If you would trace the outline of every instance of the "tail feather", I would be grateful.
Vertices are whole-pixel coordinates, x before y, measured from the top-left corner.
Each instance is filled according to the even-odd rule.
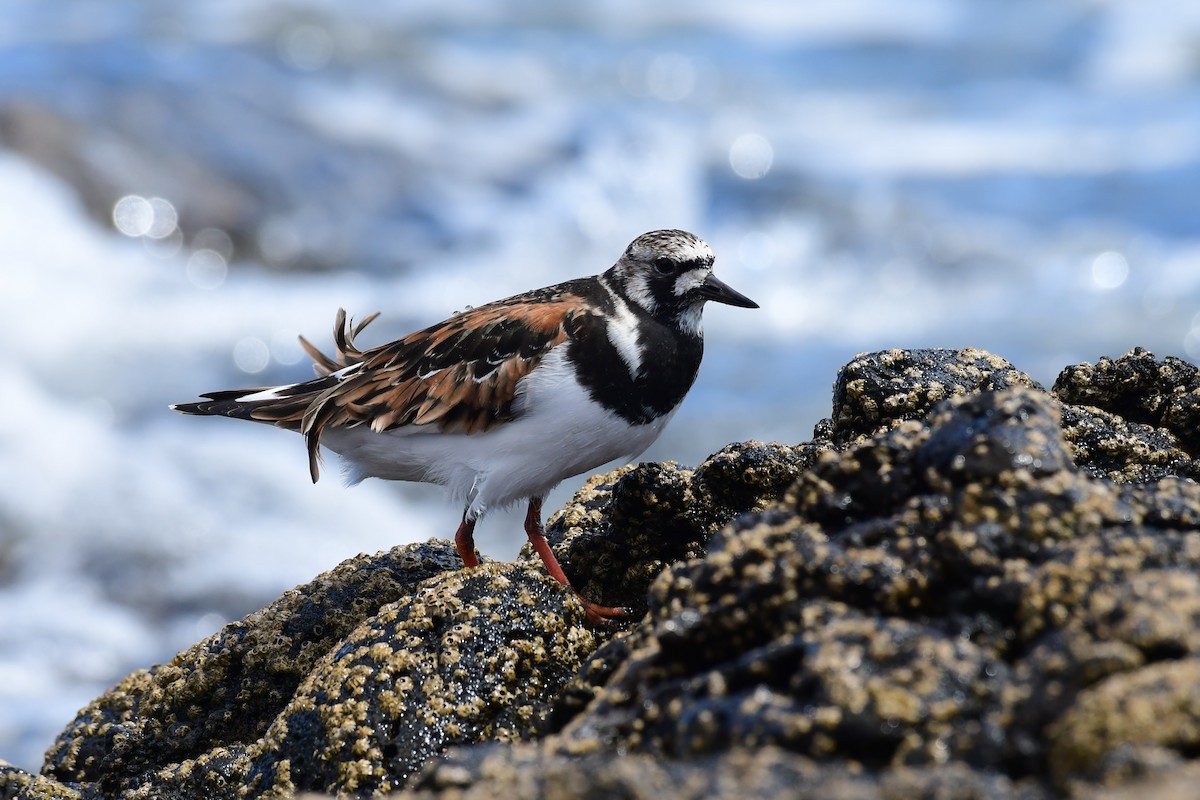
[[[267,423],[290,430],[300,431],[305,414],[313,400],[339,382],[337,377],[331,375],[301,383],[275,387],[263,387],[212,392],[200,395],[203,399],[197,402],[174,404],[170,408],[181,413],[193,415],[223,416]]]
[[[332,357],[326,355],[304,337],[299,337],[300,344],[314,361],[313,369],[320,378],[344,368],[360,362],[363,357],[363,352],[354,341],[358,334],[379,316],[379,312],[372,313],[356,324],[352,320],[348,321],[345,309],[339,308],[335,318],[333,331],[334,353]]]
[[[303,433],[307,441],[311,473],[314,483],[318,479],[320,454],[319,447],[320,427],[312,424],[314,403],[319,405],[326,392],[339,384],[346,369],[362,361],[364,352],[355,345],[355,338],[379,313],[373,313],[357,324],[348,319],[344,310],[339,308],[334,327],[334,356],[326,356],[302,336],[299,341],[313,359],[317,378],[306,382],[275,387],[261,387],[203,393],[199,402],[172,404],[172,410],[189,415],[222,416],[260,422]]]
[[[170,407],[177,412],[191,415],[222,416],[265,423],[289,430],[301,432],[305,415],[313,401],[338,381],[337,376],[329,376],[304,383],[285,386],[211,392],[200,396],[205,399],[197,402],[175,404]],[[319,447],[319,431],[305,432],[309,461],[310,474],[314,483],[319,479],[319,463],[321,459]]]
[[[270,386],[238,390],[220,391],[202,394],[203,400],[197,402],[172,404],[170,408],[175,411],[190,415],[215,415],[246,419],[252,419],[253,404],[239,402],[239,398],[253,394],[268,391]]]

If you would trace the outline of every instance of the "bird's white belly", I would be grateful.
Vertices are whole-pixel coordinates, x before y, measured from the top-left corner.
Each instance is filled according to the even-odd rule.
[[[430,482],[446,485],[456,499],[465,503],[470,517],[477,517],[490,508],[507,505],[524,498],[543,495],[561,481],[618,458],[632,458],[644,451],[661,433],[674,411],[643,425],[632,424],[593,402],[557,351],[521,383],[516,406],[519,418],[474,435],[438,432],[436,425],[406,427],[380,433],[363,426],[326,430],[321,442],[347,460],[352,483],[367,477]]]

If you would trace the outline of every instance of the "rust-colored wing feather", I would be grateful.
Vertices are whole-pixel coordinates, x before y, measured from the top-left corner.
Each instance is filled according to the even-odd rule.
[[[441,323],[374,349],[360,352],[353,341],[366,322],[354,327],[339,313],[335,358],[314,358],[317,368],[341,379],[310,396],[301,410],[294,403],[273,412],[263,408],[260,413],[287,427],[297,427],[306,437],[314,481],[317,475],[321,432],[333,427],[368,425],[378,433],[408,425],[436,425],[441,432],[481,433],[514,417],[513,405],[519,381],[531,372],[553,347],[566,341],[573,317],[587,308],[579,296],[565,294],[542,298],[532,305],[529,297],[515,298],[462,312]]]

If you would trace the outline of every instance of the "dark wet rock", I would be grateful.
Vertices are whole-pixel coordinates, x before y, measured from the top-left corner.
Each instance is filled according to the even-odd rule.
[[[578,604],[525,552],[522,562],[461,571],[450,543],[431,543],[351,562],[161,667],[136,673],[84,711],[51,751],[45,774],[80,784],[84,797],[261,797],[302,790],[361,795],[404,789],[401,796],[976,798],[1124,797],[1126,787],[1180,794],[1200,751],[1200,492],[1183,429],[1187,369],[1138,351],[1094,369],[1070,368],[1053,396],[1001,359],[979,351],[924,350],[860,355],[838,381],[833,415],[807,444],[732,444],[692,470],[669,463],[629,466],[594,478],[549,522],[548,534],[566,571],[588,598],[636,610],[619,629],[589,627]],[[1,787],[31,787],[31,775],[0,771]]]
[[[751,635],[725,643],[723,638],[669,619],[658,626],[654,640],[633,649],[625,668],[617,671],[585,713],[566,727],[559,738],[563,752],[589,752],[596,742],[618,743],[628,751],[682,758],[724,752],[735,747],[776,745],[818,760],[836,755],[874,769],[894,763],[932,763],[963,756],[958,743],[973,744],[967,733],[981,727],[983,712],[996,701],[988,677],[998,677],[995,688],[1002,686],[1006,666],[971,642],[909,621],[871,619],[839,604],[814,601],[778,618],[778,633]],[[741,615],[728,608],[724,621],[736,622]],[[750,605],[747,615],[760,610]]]
[[[1136,348],[1117,359],[1101,358],[1094,364],[1085,363],[1064,369],[1054,384],[1053,392],[1063,403],[1095,407],[1118,416],[1129,423],[1137,423],[1170,431],[1190,454],[1200,455],[1200,368],[1178,358],[1168,357],[1159,361],[1145,348]]]
[[[1028,375],[1016,369],[1007,361],[990,353],[972,348],[958,350],[940,349],[901,350],[897,349],[859,355],[840,370],[834,389],[831,433],[836,442],[843,445],[857,437],[869,436],[905,421],[922,419],[937,403],[952,397],[1019,387],[1040,388]]]
[[[1049,465],[1065,465],[1052,401],[1042,395],[1022,391],[960,398],[935,413],[933,429],[903,425],[876,440],[854,446],[841,457],[827,452],[776,507],[740,518],[717,536],[704,559],[669,569],[650,589],[650,619],[622,641],[601,649],[615,665],[585,711],[566,724],[559,738],[564,752],[582,752],[618,741],[624,750],[682,757],[717,752],[748,742],[779,745],[814,758],[837,756],[876,768],[894,764],[936,764],[951,758],[986,764],[1001,760],[1003,733],[987,717],[1009,680],[1002,629],[1015,618],[1018,591],[1004,586],[1003,561],[1018,558],[1055,536],[1068,536],[1067,526],[1038,525],[1015,505],[1006,506],[999,485],[990,494],[974,488],[1001,480],[1043,502],[1053,501],[1059,487],[1038,487]],[[963,552],[961,523],[972,514],[991,525],[989,554],[972,561]],[[1005,619],[987,625],[986,577],[1002,579],[991,592]],[[930,547],[944,533],[951,539],[940,549]],[[1064,495],[1057,505],[1067,509],[1077,498]],[[993,513],[1008,507],[1008,520]]]
[[[1127,771],[1128,780],[1110,788],[1089,786],[1083,787],[1078,796],[1085,796],[1093,800],[1193,800],[1196,796],[1196,787],[1200,785],[1200,761],[1183,761],[1172,751],[1165,751],[1149,746],[1133,746],[1127,749],[1139,760],[1139,769]],[[1082,791],[1088,791],[1091,795],[1083,795]],[[1147,766],[1152,767],[1147,771],[1142,770]],[[1157,750],[1153,756],[1149,750]]]
[[[1062,402],[1062,428],[1075,464],[1094,475],[1116,481],[1148,481],[1170,476],[1200,478],[1200,465],[1193,454],[1200,455],[1200,369],[1172,356],[1160,361],[1145,349],[1137,348],[1116,359],[1102,358],[1094,365],[1085,363],[1063,369],[1051,393]],[[1037,383],[1003,359],[981,350],[957,349],[892,350],[859,355],[841,370],[834,388],[832,417],[818,425],[818,441],[826,437],[841,446],[908,421],[920,420],[946,398],[1020,387],[1042,389]]]
[[[630,465],[590,479],[568,504],[549,519],[545,533],[551,545],[562,550],[561,565],[581,594],[600,604],[628,606],[635,620],[645,612],[646,589],[668,564],[702,556],[712,535],[737,514],[763,508],[780,497],[797,476],[826,446],[818,443],[793,446],[753,441],[731,444],[708,458],[694,470],[682,468],[672,462]],[[521,551],[524,559],[537,561],[537,557],[528,545]]]
[[[82,800],[83,796],[77,788],[66,785],[53,779],[28,773],[0,759],[0,800]]]
[[[175,657],[170,663],[135,672],[80,712],[48,752],[44,773],[64,781],[121,783],[145,772],[201,755],[215,746],[252,743],[262,736],[326,653],[386,604],[406,598],[421,581],[459,565],[456,551],[445,543],[433,542],[394,549],[374,557],[358,556],[283,596],[272,605],[226,628]]]
[[[85,709],[54,744],[44,771],[48,776],[94,787],[107,796],[166,798],[256,796],[307,789],[368,792],[393,788],[449,743],[516,740],[534,732],[548,712],[548,703],[597,644],[579,606],[543,571],[522,565],[488,564],[474,570],[462,570],[452,543],[433,541],[353,559],[176,657],[171,663],[133,674]]]
[[[1105,783],[1134,774],[1152,772],[1164,765],[1171,766],[1200,751],[1200,661],[1194,654],[1187,658],[1174,659],[1109,676],[1081,691],[1074,704],[1047,729],[1051,770],[1061,780],[1081,776]]]
[[[1175,476],[1195,479],[1200,476],[1200,464],[1181,448],[1178,438],[1169,430],[1135,422],[1129,422],[1114,414],[1095,408],[1065,405],[1063,409],[1063,433],[1077,464],[1095,477],[1120,482],[1147,482]]]
[[[1094,533],[1062,546],[1050,559],[1036,567],[1024,589],[1018,616],[1021,636],[1031,641],[1047,630],[1077,629],[1099,642],[1124,642],[1150,658],[1177,656],[1200,651],[1200,577],[1191,571],[1200,561],[1200,531],[1158,531],[1136,528],[1127,531]]]
[[[792,446],[751,441],[730,444],[708,458],[695,469],[693,484],[695,494],[710,509],[711,521],[724,524],[738,514],[762,508],[768,502],[781,498],[800,473],[809,468],[829,445],[819,441]]]
[[[1112,449],[1105,457],[1123,456],[1121,484],[1075,464],[1076,451],[1064,436],[1062,407],[1043,390],[1014,389],[953,397],[919,420],[904,420],[912,403],[895,403],[897,418],[878,427],[885,432],[821,454],[778,504],[736,519],[713,539],[705,558],[671,568],[651,586],[648,619],[628,636],[603,645],[565,696],[575,704],[555,719],[561,730],[543,743],[556,756],[596,757],[613,751],[692,760],[747,747],[778,746],[836,771],[848,765],[887,777],[900,769],[969,764],[983,775],[1001,773],[1030,792],[1083,792],[1166,769],[1197,754],[1193,683],[1199,638],[1200,486],[1169,476],[1152,483],[1129,482],[1130,474],[1153,465],[1160,454],[1145,441],[1169,433],[1144,424],[1137,445]],[[911,363],[891,353],[861,358],[855,363]],[[883,397],[895,376],[886,387],[859,386],[861,397]],[[1068,408],[1074,419],[1104,420],[1091,409]]]
[[[1079,465],[1096,476],[1116,481],[1149,481],[1171,476],[1200,478],[1200,464],[1195,460],[1200,454],[1200,369],[1172,356],[1159,361],[1144,348],[1137,348],[1116,359],[1102,358],[1094,365],[1087,363],[1065,368],[1056,380],[1053,392],[1064,405],[1064,432]]]
[[[395,790],[449,745],[482,742],[509,742],[531,737],[547,724],[552,700],[613,629],[592,627],[568,592],[548,577],[537,559],[464,571],[451,542],[433,541],[351,560],[176,657],[171,663],[132,674],[80,713],[49,752],[45,774],[113,797],[260,797],[305,790],[365,794]],[[667,562],[702,555],[707,538],[738,511],[765,507],[784,490],[813,448],[749,443],[728,447],[693,472],[668,463],[631,466],[592,480],[549,526],[563,563],[584,590],[613,601],[638,600]]]
[[[519,740],[535,733],[548,713],[549,702],[596,645],[580,606],[537,568],[494,564],[452,572],[427,582],[407,602],[389,605],[348,637],[315,670],[264,736],[247,780],[252,794],[278,788],[373,794],[399,788],[430,759],[452,744]]]
[[[866,773],[845,764],[830,766],[777,747],[736,748],[719,754],[689,759],[663,759],[634,754],[617,759],[600,755],[567,758],[534,746],[522,745],[513,748],[483,747],[456,750],[422,776],[417,788],[399,796],[413,800],[447,796],[463,800],[490,800],[497,797],[556,797],[592,800],[623,798],[630,800],[742,800],[746,798],[789,798],[793,800],[862,800],[934,798],[938,800],[1041,800],[1047,796],[1035,786],[1017,783],[1001,775],[974,770],[962,764],[938,768],[897,769],[884,773]]]

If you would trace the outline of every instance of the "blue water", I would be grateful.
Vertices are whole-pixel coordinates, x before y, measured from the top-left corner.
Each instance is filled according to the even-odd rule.
[[[760,311],[711,307],[705,365],[692,395],[648,458],[694,463],[733,439],[804,440],[827,409],[836,369],[858,352],[886,347],[973,346],[994,350],[1048,385],[1063,366],[1138,346],[1200,360],[1200,6],[1163,0],[1101,4],[1063,0],[857,0],[835,3],[599,2],[565,8],[553,2],[116,2],[8,0],[0,27],[0,144],[0,270],[0,712],[0,756],[30,769],[76,709],[132,668],[154,663],[350,555],[453,531],[457,514],[432,487],[309,485],[302,443],[281,431],[171,415],[164,406],[211,389],[297,380],[308,374],[294,335],[325,342],[336,307],[385,313],[363,338],[378,343],[492,298],[604,269],[635,234],[662,226],[692,229],[714,245],[719,276],[763,305]],[[520,541],[518,516],[489,518],[477,539],[486,554],[511,559]],[[556,507],[583,479],[568,481],[546,505]]]

